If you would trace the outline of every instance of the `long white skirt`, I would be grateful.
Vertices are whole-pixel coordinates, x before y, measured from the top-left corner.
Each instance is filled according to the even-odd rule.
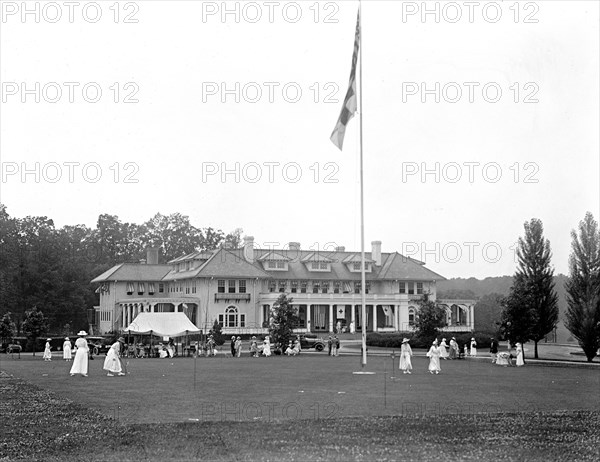
[[[440,363],[440,359],[438,355],[431,355],[428,370],[431,371],[437,371],[437,372],[441,371]]]
[[[114,373],[120,373],[122,370],[120,361],[118,356],[116,352],[113,348],[110,348],[108,352],[104,362],[103,369],[109,372]]]
[[[411,371],[412,369],[411,357],[409,353],[405,353],[401,355],[399,363],[399,369],[405,371]]]
[[[71,374],[80,374],[87,375],[88,371],[88,351],[83,348],[78,348],[74,359],[72,367],[70,371]]]
[[[52,359],[52,357],[51,350],[49,348],[45,348],[43,355],[43,359]]]
[[[63,350],[63,359],[67,360],[71,360],[72,359],[72,355],[71,346],[69,345],[70,346],[65,346]]]

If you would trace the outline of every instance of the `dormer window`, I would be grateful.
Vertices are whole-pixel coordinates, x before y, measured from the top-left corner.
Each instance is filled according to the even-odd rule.
[[[361,263],[360,261],[356,261],[354,262],[353,262],[348,266],[350,271],[353,272],[360,272],[361,270]],[[365,272],[371,272],[371,263],[365,261]]]

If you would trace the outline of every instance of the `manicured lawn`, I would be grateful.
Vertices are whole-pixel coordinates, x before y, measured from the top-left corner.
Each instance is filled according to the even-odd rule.
[[[291,358],[190,358],[131,360],[127,377],[108,377],[101,371],[102,357],[90,363],[90,377],[69,377],[70,364],[23,356],[21,360],[0,359],[0,368],[16,378],[1,378],[0,457],[48,460],[190,460],[198,458],[224,460],[302,460],[596,460],[600,444],[600,372],[599,368],[529,366],[521,368],[502,368],[480,360],[443,361],[441,375],[429,375],[426,358],[414,358],[414,374],[402,375],[390,358],[371,357],[367,369],[376,375],[353,375],[361,370],[358,356],[330,357],[314,354]]]

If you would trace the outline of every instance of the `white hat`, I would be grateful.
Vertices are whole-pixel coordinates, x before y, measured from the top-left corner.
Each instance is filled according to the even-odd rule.
[[[50,338],[47,339],[48,342],[53,340]]]
[[[402,343],[408,343],[409,341],[409,339],[407,338],[403,338]]]
[[[80,331],[79,331],[77,335],[80,336],[85,336],[89,335],[84,331],[82,330]]]

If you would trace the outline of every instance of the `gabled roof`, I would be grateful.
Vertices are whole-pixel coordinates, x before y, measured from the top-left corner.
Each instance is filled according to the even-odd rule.
[[[292,259],[279,253],[277,253],[273,251],[272,251],[263,255],[259,258],[256,260],[261,261],[289,261]]]
[[[361,255],[359,254],[352,254],[342,260],[342,263],[348,263],[361,262]],[[366,256],[366,253],[365,256],[365,262],[373,263],[376,262],[372,259]]]
[[[91,283],[96,283],[110,281],[160,281],[171,269],[171,265],[153,265],[134,263],[121,263],[111,268],[92,280]]]
[[[308,262],[328,262],[330,263],[336,260],[327,257],[321,253],[317,252],[312,252],[302,258],[301,261],[305,263]]]
[[[379,279],[410,280],[445,280],[446,278],[430,270],[424,266],[422,262],[414,260],[409,257],[406,257],[396,252],[397,253],[390,254],[384,263],[380,272]]]

